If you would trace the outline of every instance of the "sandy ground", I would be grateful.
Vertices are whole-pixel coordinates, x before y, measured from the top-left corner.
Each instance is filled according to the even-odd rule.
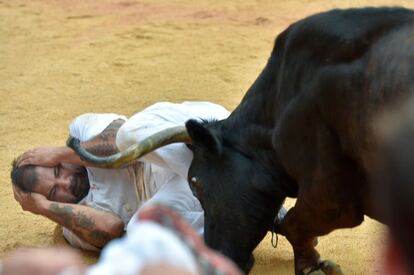
[[[261,71],[271,50],[275,36],[292,22],[312,13],[338,7],[351,7],[371,5],[397,5],[414,6],[411,1],[280,1],[252,0],[230,1],[145,0],[141,1],[92,0],[44,0],[40,1],[0,0],[0,151],[0,256],[20,246],[34,246],[39,247],[65,244],[59,227],[42,217],[23,212],[13,198],[9,178],[10,164],[13,158],[25,150],[35,146],[64,144],[67,136],[67,126],[73,117],[84,112],[112,112],[130,115],[148,105],[158,101],[206,100],[219,103],[231,110],[235,108],[245,92]],[[337,260],[347,274],[360,274],[379,273],[376,263],[382,242],[381,237],[384,228],[374,221],[368,219],[358,228],[338,231],[321,238],[318,247],[323,257]],[[252,274],[293,274],[293,257],[290,245],[280,236],[277,249],[272,248],[269,235],[255,251],[257,262]],[[86,262],[90,263],[96,261],[96,255],[84,253]]]

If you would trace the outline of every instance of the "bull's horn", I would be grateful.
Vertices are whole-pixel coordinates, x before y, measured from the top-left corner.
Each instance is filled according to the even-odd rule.
[[[110,168],[117,168],[139,158],[148,153],[155,150],[160,147],[173,143],[181,142],[190,143],[191,139],[187,132],[185,126],[178,126],[176,127],[168,128],[150,136],[139,143],[132,145],[124,151],[105,157],[101,157],[93,155],[83,148],[81,147],[79,139],[70,136],[67,141],[67,145],[71,148],[84,160],[99,167]]]

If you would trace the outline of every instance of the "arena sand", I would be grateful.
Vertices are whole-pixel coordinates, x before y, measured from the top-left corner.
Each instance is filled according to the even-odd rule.
[[[226,1],[146,0],[142,1],[88,0],[48,0],[40,1],[0,0],[0,177],[0,255],[22,246],[42,247],[65,244],[60,228],[46,219],[23,211],[13,198],[9,178],[10,164],[17,155],[32,147],[47,145],[63,145],[67,136],[67,127],[72,118],[84,112],[112,112],[130,115],[157,101],[207,100],[222,104],[230,110],[234,109],[264,66],[272,48],[275,36],[291,23],[313,13],[329,9],[373,5],[414,5],[411,1],[295,1],[256,1],[252,0]],[[355,229],[339,230],[320,238],[318,248],[324,257],[336,260],[347,274],[361,274],[380,273],[377,263],[382,243],[383,226],[367,218],[365,222]],[[256,264],[251,274],[293,274],[293,256],[291,248],[285,238],[280,236],[277,249],[272,248],[269,234],[255,251]],[[93,263],[98,255],[83,252],[86,263]],[[286,203],[292,205],[292,199]]]

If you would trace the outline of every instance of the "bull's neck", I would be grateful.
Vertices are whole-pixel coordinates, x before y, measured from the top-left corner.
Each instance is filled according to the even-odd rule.
[[[277,76],[278,60],[276,54],[273,52],[266,66],[246,94],[237,108],[232,113],[228,119],[224,123],[224,127],[236,138],[231,142],[241,143],[240,146],[252,147],[253,144],[255,148],[262,147],[266,149],[272,148],[272,132],[279,114],[279,108],[277,102]]]
[[[275,55],[273,53],[266,66],[253,84],[246,93],[239,105],[233,112],[229,119],[233,123],[238,126],[243,126],[238,124],[243,123],[244,125],[249,124],[254,124],[264,126],[269,128],[274,126],[277,112],[278,114],[277,97],[277,75],[278,61]]]
[[[293,95],[289,93],[283,93],[279,94],[280,87],[278,81],[281,67],[279,53],[273,52],[265,68],[248,91],[237,108],[233,112],[228,119],[222,121],[222,131],[225,131],[225,136],[230,144],[246,155],[255,160],[270,174],[274,181],[278,181],[283,186],[286,194],[292,194],[293,191],[287,188],[285,182],[289,180],[284,173],[272,144],[273,135],[278,119],[287,103]]]

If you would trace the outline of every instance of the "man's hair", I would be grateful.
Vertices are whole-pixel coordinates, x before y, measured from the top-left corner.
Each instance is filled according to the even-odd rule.
[[[12,165],[11,173],[10,173],[12,184],[18,187],[23,191],[28,192],[32,192],[37,184],[38,184],[38,179],[37,174],[35,171],[35,167],[37,166],[31,165],[27,165],[18,167],[17,162],[18,158],[17,158],[13,160]]]

